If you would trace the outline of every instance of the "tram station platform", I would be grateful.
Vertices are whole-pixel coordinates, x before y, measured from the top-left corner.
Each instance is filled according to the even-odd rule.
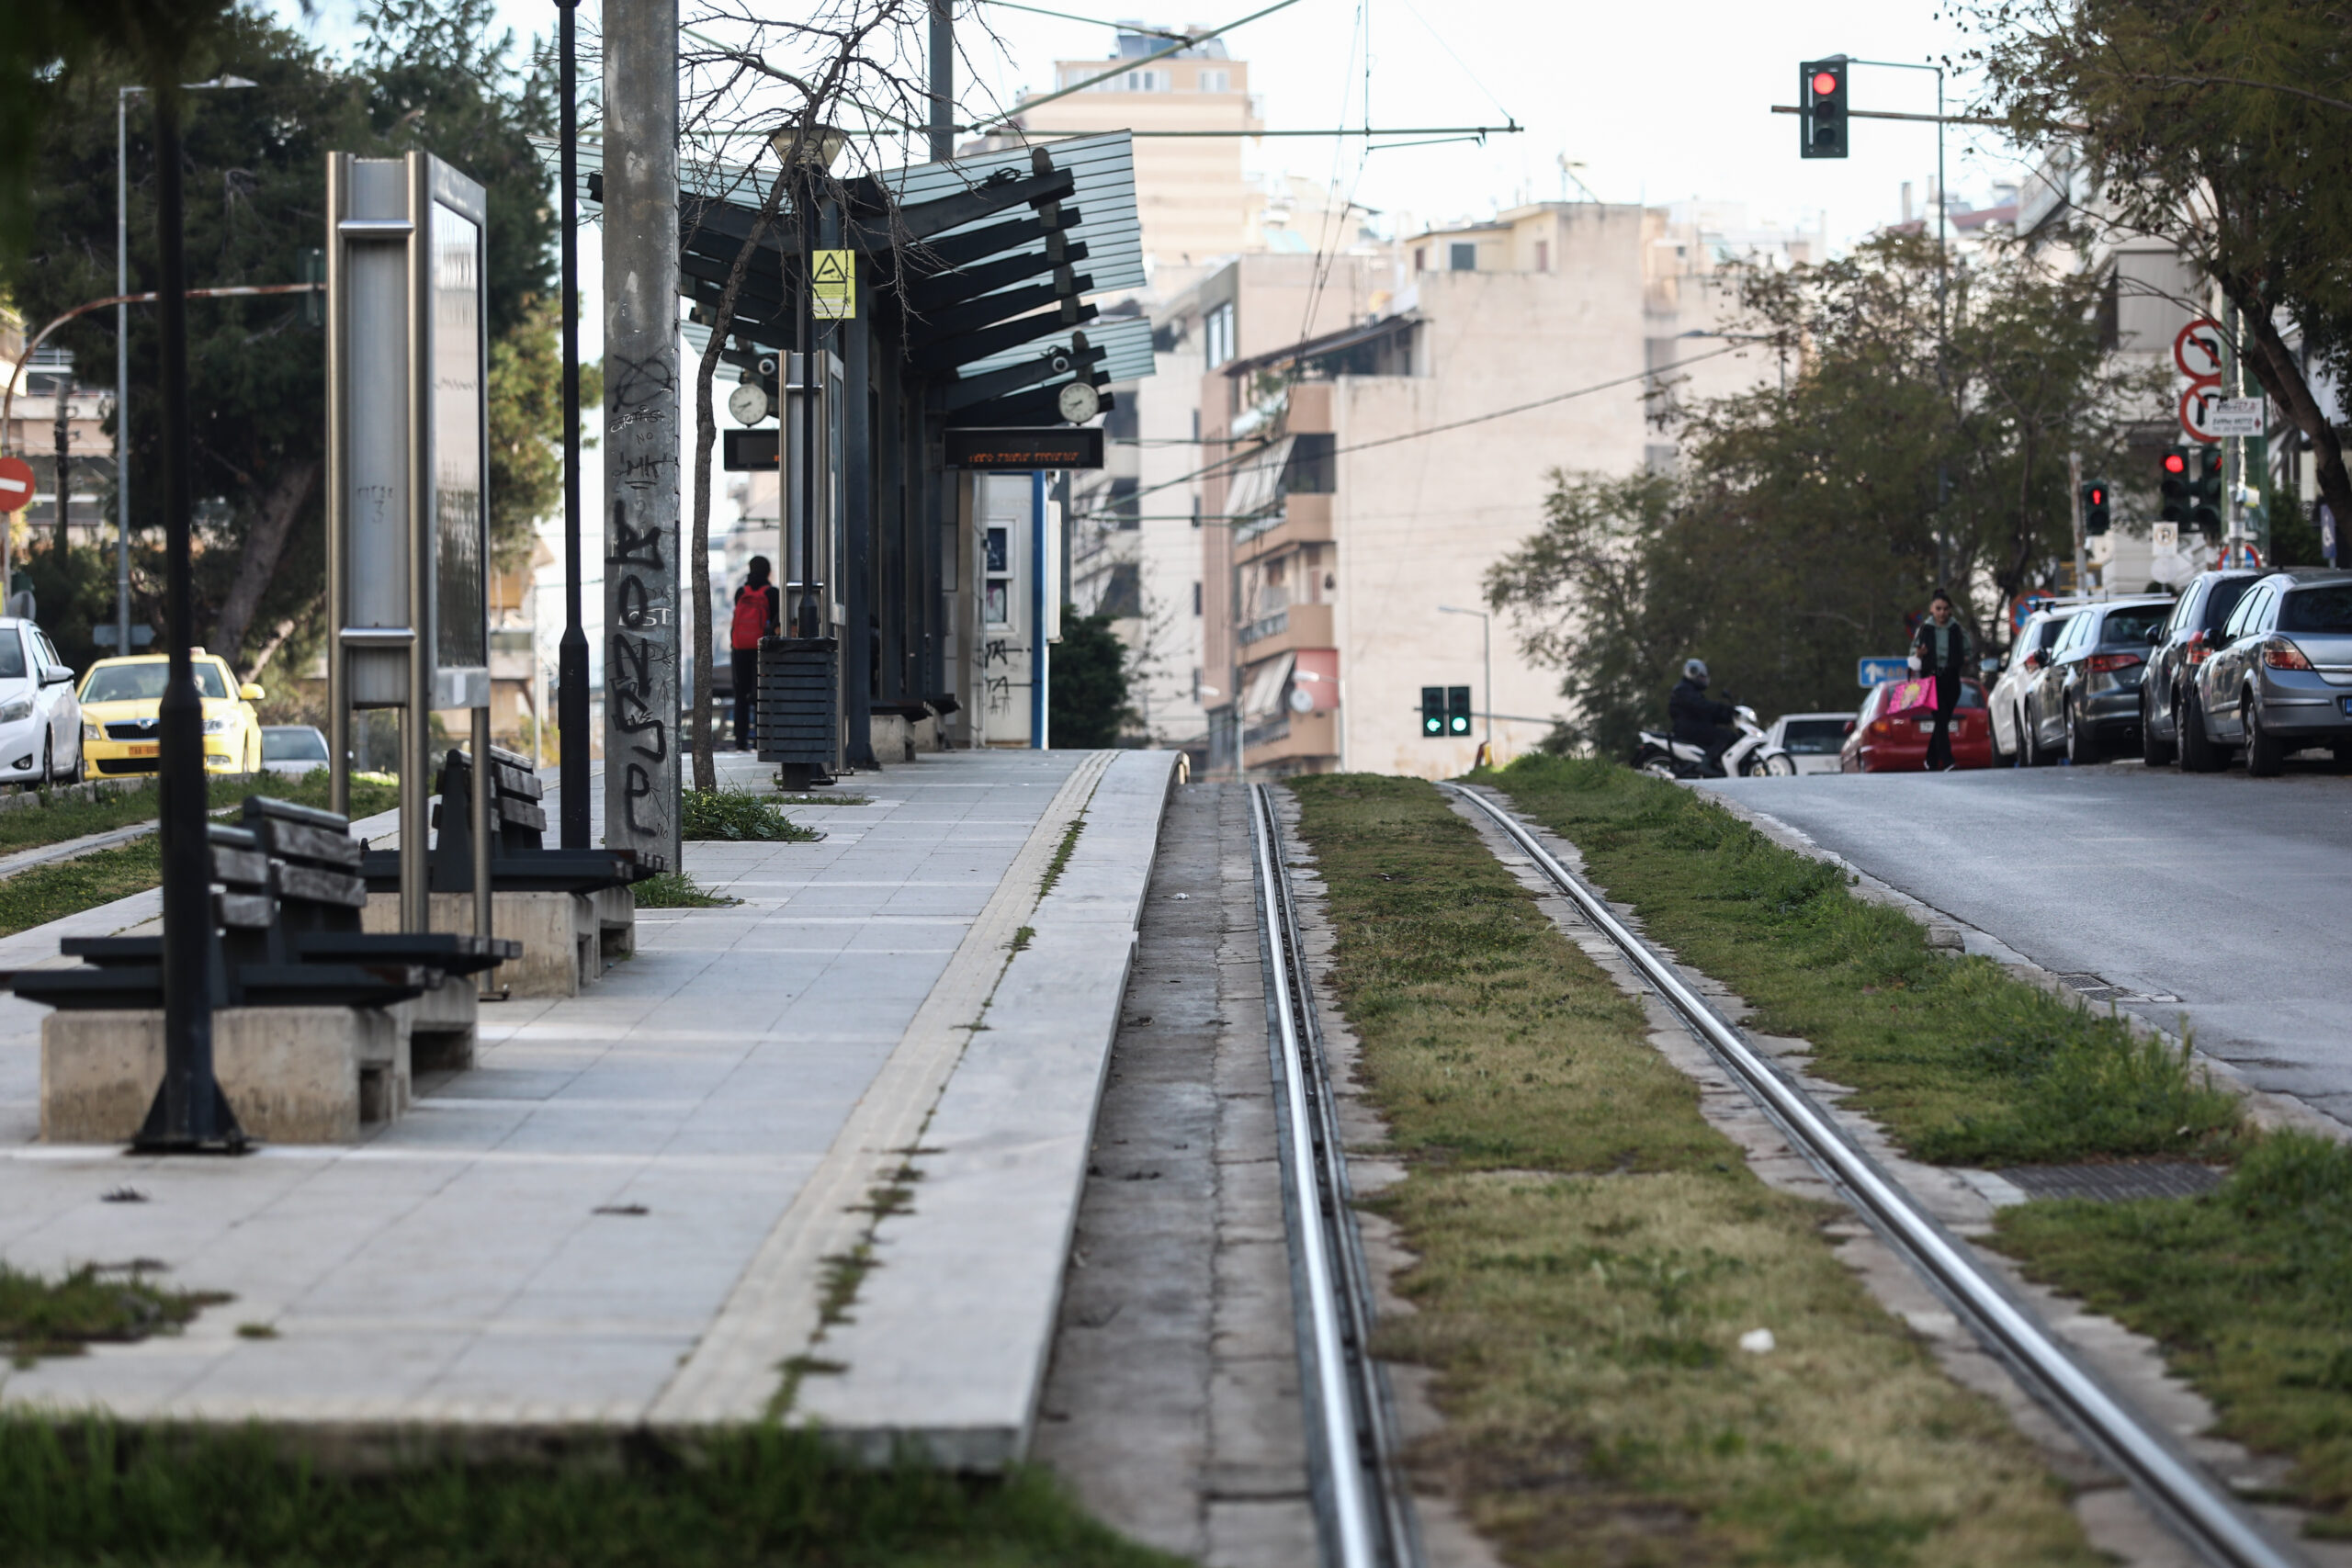
[[[359,1449],[433,1433],[500,1452],[602,1429],[692,1429],[776,1416],[816,1423],[876,1457],[910,1439],[956,1466],[992,1469],[1024,1453],[1046,1367],[1097,1103],[1177,752],[936,752],[836,785],[840,803],[786,807],[820,842],[689,842],[684,869],[731,906],[640,910],[635,953],[574,998],[485,1004],[473,1068],[420,1077],[410,1113],[349,1146],[264,1147],[242,1157],[160,1159],[39,1142],[40,1007],[0,996],[0,1262],[43,1274],[141,1261],[160,1284],[229,1295],[177,1334],[35,1361],[0,1387],[6,1408],[322,1428]],[[130,900],[0,941],[0,966],[51,956],[65,930],[119,929],[151,914]],[[732,783],[764,785],[753,758],[726,758]]]

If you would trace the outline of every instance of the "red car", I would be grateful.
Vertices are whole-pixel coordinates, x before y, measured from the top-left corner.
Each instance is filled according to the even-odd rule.
[[[1883,710],[1901,682],[1889,682],[1876,687],[1866,700],[1841,748],[1840,771],[1849,773],[1923,771],[1935,716],[1930,709],[1891,716]],[[1963,679],[1950,728],[1952,759],[1957,769],[1988,768],[1992,761],[1991,732],[1984,688],[1977,681]]]

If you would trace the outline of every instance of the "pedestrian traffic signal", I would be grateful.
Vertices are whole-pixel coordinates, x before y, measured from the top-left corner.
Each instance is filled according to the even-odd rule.
[[[1849,157],[1847,58],[1839,56],[1801,64],[1801,154],[1804,159]]]
[[[1453,686],[1446,690],[1447,734],[1455,737],[1467,737],[1472,731],[1472,717],[1471,689],[1466,686]]]
[[[1442,687],[1421,687],[1421,733],[1426,738],[1443,738],[1446,733],[1446,690]]]
[[[2206,446],[2199,449],[2197,469],[2191,491],[2193,502],[2189,521],[2210,535],[2221,531],[2223,456],[2219,446]]]
[[[2165,449],[2161,460],[2162,520],[2178,525],[2188,524],[2193,502],[2188,448],[2184,446],[2175,446]]]
[[[2109,491],[2102,480],[2091,480],[2081,485],[2081,511],[2084,521],[2084,530],[2086,536],[2098,536],[2108,534],[2110,525]]]

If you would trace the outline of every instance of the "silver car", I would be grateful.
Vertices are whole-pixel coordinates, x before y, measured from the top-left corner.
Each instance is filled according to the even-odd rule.
[[[266,773],[302,776],[329,765],[329,753],[325,738],[317,728],[304,725],[264,726],[261,730],[261,766]]]
[[[54,782],[78,783],[83,775],[83,722],[74,675],[44,632],[33,621],[0,616],[0,782],[38,788]]]
[[[2140,683],[2148,657],[2172,611],[2172,594],[2130,597],[2085,606],[2071,617],[2024,693],[2024,761],[2029,767],[2054,761],[2062,750],[2070,764],[2092,764],[2112,750],[2140,748]]]
[[[2216,651],[2199,667],[2194,692],[2196,714],[2183,714],[2182,766],[2188,771],[2210,771],[2223,765],[2231,750],[2244,749],[2249,774],[2276,774],[2290,753],[2315,746],[2331,746],[2339,762],[2352,761],[2352,570],[2298,569],[2272,573],[2249,589],[2222,628]]]

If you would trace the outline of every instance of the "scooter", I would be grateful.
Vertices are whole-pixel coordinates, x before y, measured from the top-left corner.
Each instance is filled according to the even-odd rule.
[[[1720,768],[1708,768],[1704,746],[1674,739],[1669,732],[1643,731],[1630,764],[1637,771],[1668,781],[1709,777],[1793,776],[1797,771],[1793,759],[1784,748],[1770,743],[1752,707],[1736,705],[1734,716],[1741,737],[1724,751]]]

